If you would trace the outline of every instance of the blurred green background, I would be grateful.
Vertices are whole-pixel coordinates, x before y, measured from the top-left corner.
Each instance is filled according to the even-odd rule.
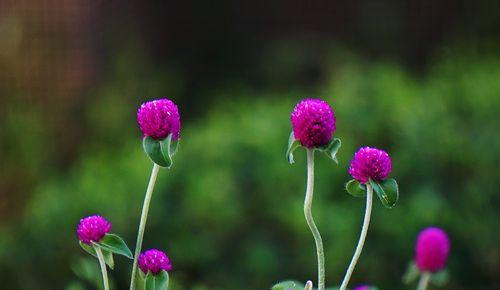
[[[449,232],[452,248],[449,264],[451,280],[444,289],[500,289],[500,169],[500,4],[492,1],[269,1],[112,1],[0,0],[0,279],[3,289],[97,289],[92,278],[97,266],[77,245],[75,227],[81,217],[98,212],[113,221],[113,231],[123,236],[132,248],[151,165],[141,148],[141,135],[135,120],[137,107],[144,101],[166,95],[178,103],[183,121],[181,145],[171,170],[161,170],[154,195],[143,248],[163,248],[171,257],[175,269],[171,274],[174,290],[267,289],[276,281],[291,278],[303,281],[317,277],[314,243],[303,217],[302,206],[305,188],[305,153],[297,151],[295,165],[287,164],[284,153],[290,129],[289,114],[299,99],[315,95],[325,99],[333,106],[337,117],[337,135],[343,142],[337,165],[323,157],[317,157],[316,189],[313,213],[324,238],[328,285],[340,284],[359,234],[365,200],[353,198],[344,192],[350,159],[359,146],[368,145],[386,149],[393,159],[393,174],[400,184],[400,203],[391,211],[376,203],[366,245],[351,284],[372,283],[384,290],[415,289],[400,282],[407,264],[413,257],[414,242],[419,229],[434,224]],[[110,273],[116,289],[127,289],[130,262],[116,257],[116,270]]]

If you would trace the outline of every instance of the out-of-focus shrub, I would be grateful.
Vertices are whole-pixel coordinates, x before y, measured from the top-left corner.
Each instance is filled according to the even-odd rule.
[[[498,151],[500,140],[498,117],[500,105],[500,58],[469,58],[456,55],[441,59],[423,78],[410,75],[396,65],[384,63],[367,64],[355,58],[324,64],[329,77],[317,91],[334,107],[337,117],[337,136],[343,139],[338,166],[325,158],[318,158],[317,179],[314,214],[324,237],[326,256],[327,284],[337,284],[343,274],[358,237],[363,202],[346,194],[343,187],[348,178],[348,162],[359,145],[373,145],[387,150],[393,158],[393,173],[400,183],[400,202],[394,210],[384,210],[375,205],[373,222],[353,283],[366,281],[388,290],[401,288],[400,280],[407,262],[413,257],[413,246],[417,231],[430,224],[439,225],[449,231],[452,244],[450,267],[452,278],[448,289],[479,289],[491,286],[500,274],[500,232],[493,230],[500,219],[500,198],[495,190],[500,179]],[[294,166],[286,162],[284,151],[290,130],[289,115],[303,90],[252,90],[249,86],[240,85],[207,92],[203,97],[218,99],[208,108],[197,108],[201,116],[183,124],[180,147],[172,170],[161,170],[150,214],[143,248],[158,247],[166,250],[173,262],[172,283],[178,289],[267,289],[273,282],[286,278],[306,280],[315,277],[315,259],[312,240],[302,215],[305,181],[304,153],[297,152]],[[17,289],[62,289],[77,279],[68,266],[83,253],[76,243],[75,226],[81,216],[98,212],[113,221],[114,232],[120,232],[133,245],[143,196],[151,165],[142,151],[139,131],[135,129],[135,106],[110,90],[103,90],[105,94],[88,105],[89,136],[106,138],[105,127],[115,139],[92,142],[70,169],[41,182],[27,207],[23,224],[0,230],[0,270],[11,277],[7,280]],[[111,274],[118,289],[124,289],[128,280],[130,263],[117,257],[116,271]],[[30,275],[18,275],[15,269],[21,269]],[[70,289],[80,289],[81,284],[73,284]]]

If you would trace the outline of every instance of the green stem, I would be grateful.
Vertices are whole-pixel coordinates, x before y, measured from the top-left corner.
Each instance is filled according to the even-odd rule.
[[[366,201],[366,205],[364,219],[360,236],[355,252],[352,258],[349,266],[340,288],[340,290],[345,290],[348,284],[357,262],[361,254],[367,234],[369,226],[372,208],[373,190],[372,186],[368,182],[366,185],[367,190]]]
[[[109,290],[109,285],[107,271],[106,266],[101,248],[99,246],[93,245],[94,248],[96,252],[100,266],[102,274],[104,287],[104,290]]]
[[[149,208],[152,195],[158,173],[160,166],[155,163],[152,170],[143,205],[136,243],[134,258],[132,272],[130,287],[130,290],[135,290],[135,281],[137,273],[137,269],[138,257],[141,251],[142,244]]]
[[[307,149],[307,182],[306,195],[304,205],[304,213],[306,221],[311,231],[315,241],[317,254],[318,264],[318,290],[325,290],[325,278],[324,259],[324,255],[322,239],[318,229],[314,221],[311,210],[313,198],[314,182],[314,149]]]
[[[418,285],[417,290],[426,290],[428,283],[430,279],[430,272],[424,272],[423,274],[422,272]]]

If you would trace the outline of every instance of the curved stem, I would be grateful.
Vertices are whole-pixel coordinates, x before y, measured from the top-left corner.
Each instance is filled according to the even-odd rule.
[[[325,290],[325,278],[324,259],[324,255],[322,239],[318,229],[314,221],[311,210],[313,198],[314,182],[314,149],[307,149],[307,182],[306,195],[304,205],[304,213],[306,221],[311,231],[315,241],[317,254],[318,264],[318,290]]]
[[[135,281],[137,273],[137,269],[138,257],[141,251],[144,233],[152,194],[160,166],[155,163],[153,167],[149,182],[145,196],[142,211],[136,243],[134,258],[132,272],[130,287],[130,290],[135,290]]]
[[[424,290],[426,289],[431,276],[429,272],[424,272],[423,274],[422,272],[418,285],[417,290]]]
[[[99,246],[93,245],[94,248],[96,252],[100,266],[102,274],[104,287],[104,290],[109,290],[109,285],[107,271],[106,266],[101,248]]]
[[[340,288],[340,290],[345,290],[347,286],[355,267],[358,260],[361,254],[367,234],[370,221],[372,206],[373,192],[373,188],[368,182],[366,185],[367,190],[366,201],[366,205],[364,219],[360,236],[356,249],[349,266]]]

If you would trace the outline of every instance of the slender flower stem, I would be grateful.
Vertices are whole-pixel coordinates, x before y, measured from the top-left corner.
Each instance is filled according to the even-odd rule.
[[[422,272],[418,285],[417,290],[426,290],[427,286],[431,276],[430,273],[431,272],[424,272],[423,274]]]
[[[138,257],[141,251],[142,244],[149,208],[152,195],[158,173],[160,166],[156,164],[154,164],[144,200],[141,217],[138,232],[136,243],[134,258],[132,272],[130,287],[130,290],[135,290],[135,281],[137,270]]]
[[[322,239],[318,229],[314,221],[311,210],[313,198],[314,182],[314,149],[307,149],[307,182],[306,195],[304,205],[304,213],[306,221],[311,231],[315,241],[317,254],[318,264],[318,290],[325,290],[325,278],[324,259],[324,255]]]
[[[103,279],[104,289],[105,290],[109,290],[109,285],[107,271],[106,266],[101,248],[99,246],[93,245],[93,247],[95,250],[97,255],[101,270]]]
[[[349,266],[340,288],[340,290],[345,290],[348,284],[357,262],[361,254],[364,244],[368,230],[370,221],[372,206],[373,192],[373,188],[368,182],[366,185],[367,190],[366,201],[366,205],[364,219],[360,236],[356,249]]]

